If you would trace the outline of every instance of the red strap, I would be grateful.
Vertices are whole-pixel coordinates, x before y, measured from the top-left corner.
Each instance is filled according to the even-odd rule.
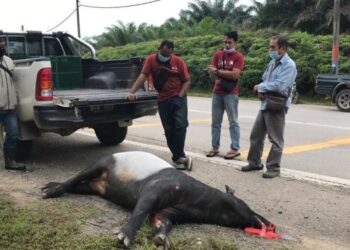
[[[244,232],[250,234],[254,235],[258,235],[261,237],[271,239],[282,239],[282,234],[275,233],[275,225],[271,224],[270,225],[267,229],[266,226],[263,222],[261,229],[254,228],[250,227],[244,229]]]

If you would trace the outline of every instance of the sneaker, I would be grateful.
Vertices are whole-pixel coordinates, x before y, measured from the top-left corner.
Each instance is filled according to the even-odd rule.
[[[187,166],[186,167],[187,162],[187,158],[183,157],[180,158],[175,161],[174,161],[173,165],[176,169],[181,170],[186,170]]]
[[[258,171],[263,169],[264,167],[264,165],[262,164],[259,166],[254,166],[248,165],[241,168],[242,173],[243,172]]]
[[[191,157],[189,156],[187,156],[187,160],[185,164],[187,170],[189,171],[193,170],[192,169],[193,162]]]
[[[186,170],[191,171],[192,169],[193,162],[191,157],[189,156],[185,157],[187,158],[181,158],[174,162],[173,166],[177,169],[180,170]]]
[[[280,176],[280,171],[278,170],[267,170],[267,171],[263,173],[262,177],[265,178],[272,178]]]
[[[174,162],[173,166],[178,170],[186,170],[186,166],[185,163],[178,163]]]

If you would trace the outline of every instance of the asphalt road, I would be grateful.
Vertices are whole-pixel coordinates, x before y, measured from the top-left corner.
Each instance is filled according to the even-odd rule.
[[[350,151],[350,113],[339,112],[334,106],[302,105],[293,105],[287,114],[285,136],[285,148],[282,163],[283,169],[290,169],[308,173],[316,174],[327,177],[333,177],[350,180],[350,159],[349,155]],[[211,98],[189,97],[189,119],[190,125],[187,133],[186,146],[186,151],[204,155],[206,151],[211,148]],[[134,125],[129,130],[127,139],[134,141],[141,141],[147,144],[158,144],[166,147],[164,133],[158,115],[134,120]],[[239,107],[239,120],[241,132],[241,151],[242,155],[237,160],[241,161],[240,164],[245,161],[249,147],[249,140],[250,132],[256,116],[259,105],[259,101],[240,100]],[[229,150],[230,141],[227,118],[225,114],[222,128],[221,137],[221,153],[224,154]],[[270,143],[266,140],[265,148],[266,154],[270,147]]]

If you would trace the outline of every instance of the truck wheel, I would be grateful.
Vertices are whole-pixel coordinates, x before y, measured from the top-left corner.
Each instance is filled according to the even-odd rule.
[[[337,93],[336,98],[336,102],[337,108],[341,111],[346,112],[350,112],[350,89],[344,89]]]
[[[16,155],[16,160],[19,161],[23,161],[29,158],[31,154],[32,150],[33,141],[31,140],[23,140],[25,141],[20,140],[17,142]]]
[[[127,127],[120,127],[116,124],[112,123],[114,124],[105,124],[94,128],[95,133],[97,137],[101,143],[108,146],[120,144],[125,138],[127,134]]]

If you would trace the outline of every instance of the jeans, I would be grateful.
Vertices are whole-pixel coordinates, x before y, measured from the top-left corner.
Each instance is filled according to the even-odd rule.
[[[174,96],[158,103],[159,113],[164,130],[168,146],[172,154],[172,160],[175,161],[182,157],[186,157],[184,150],[185,140],[188,123],[187,97]]]
[[[6,134],[5,142],[4,143],[4,147],[11,148],[12,148],[16,147],[19,135],[19,131],[18,120],[16,112],[12,111],[7,111],[9,112],[0,112],[0,121],[4,126]]]
[[[230,146],[232,150],[238,151],[240,148],[239,140],[240,142],[240,130],[238,120],[238,95],[236,94],[218,95],[213,92],[212,101],[212,131],[211,129],[212,137],[212,147],[215,149],[219,149],[220,145],[221,126],[223,118],[224,111],[226,111],[228,117],[229,123],[229,128],[231,140],[231,144]]]

